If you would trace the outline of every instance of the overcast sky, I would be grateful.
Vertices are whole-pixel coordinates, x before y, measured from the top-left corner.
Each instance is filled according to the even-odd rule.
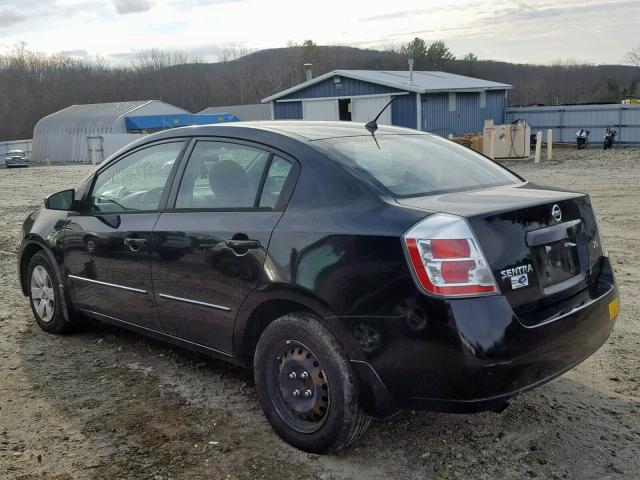
[[[112,59],[123,59],[137,50],[153,48],[186,50],[209,61],[215,61],[217,52],[232,42],[255,49],[283,47],[289,42],[299,43],[309,38],[320,44],[381,48],[403,43],[419,35],[429,41],[443,39],[458,57],[472,51],[481,58],[520,62],[548,63],[556,59],[573,59],[593,63],[623,63],[625,54],[633,47],[640,45],[640,0],[534,0],[528,1],[376,0],[104,0],[0,0],[0,51],[7,50],[18,42],[26,42],[29,48],[50,53],[63,52],[79,56],[99,54]]]

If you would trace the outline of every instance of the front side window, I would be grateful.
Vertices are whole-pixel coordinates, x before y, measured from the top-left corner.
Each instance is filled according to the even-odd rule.
[[[132,153],[120,159],[99,173],[96,177],[89,200],[89,210],[95,212],[148,211],[157,210],[169,176],[183,146],[184,141],[158,144]]]
[[[379,135],[374,139],[371,135],[316,141],[316,145],[321,146],[329,156],[336,159],[361,176],[368,179],[395,197],[403,197],[435,194],[445,192],[485,188],[522,182],[518,177],[482,156],[451,141],[429,135]]]
[[[271,154],[267,151],[244,145],[213,141],[199,141],[195,146],[190,157],[179,188],[175,208],[180,209],[223,209],[254,208],[264,171]]]

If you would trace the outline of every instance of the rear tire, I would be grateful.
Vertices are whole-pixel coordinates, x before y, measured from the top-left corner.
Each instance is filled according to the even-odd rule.
[[[64,315],[62,302],[66,301],[61,294],[60,283],[55,271],[47,256],[44,252],[37,252],[30,259],[27,276],[27,284],[31,308],[36,321],[41,329],[49,333],[60,334],[75,331],[82,322],[78,321],[68,321]]]
[[[306,313],[296,313],[283,316],[269,325],[259,339],[254,358],[254,378],[259,399],[266,417],[278,435],[287,442],[307,452],[320,453],[340,450],[353,442],[366,431],[371,419],[361,409],[358,402],[358,390],[355,377],[349,362],[333,334],[314,317]]]

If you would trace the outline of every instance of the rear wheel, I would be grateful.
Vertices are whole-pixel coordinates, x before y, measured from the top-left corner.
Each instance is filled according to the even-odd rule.
[[[311,315],[304,313],[285,315],[270,324],[259,339],[254,358],[254,374],[257,391],[264,413],[274,429],[285,441],[306,451],[320,453],[338,450],[347,446],[366,430],[370,422],[370,417],[363,413],[358,403],[357,386],[350,364],[337,341],[330,331]]]
[[[32,311],[38,325],[45,331],[58,334],[70,332],[77,327],[77,323],[68,321],[65,318],[62,304],[65,300],[60,293],[58,278],[46,254],[42,252],[38,252],[30,259],[27,282],[28,290]]]

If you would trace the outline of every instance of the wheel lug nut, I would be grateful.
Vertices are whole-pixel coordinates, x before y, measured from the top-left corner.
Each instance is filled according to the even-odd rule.
[[[309,374],[305,371],[301,373],[300,378],[303,379],[307,379],[309,376]]]
[[[295,379],[296,377],[296,373],[292,371],[289,375],[290,380],[291,379]]]
[[[292,393],[294,397],[299,397],[300,395],[300,391],[297,389],[292,392]]]
[[[308,389],[304,392],[304,397],[307,398],[311,397],[312,393],[312,391]]]

